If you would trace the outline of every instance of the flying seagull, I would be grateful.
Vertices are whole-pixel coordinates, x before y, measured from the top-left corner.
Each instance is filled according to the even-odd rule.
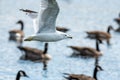
[[[26,41],[34,41],[49,42],[53,42],[58,41],[69,38],[73,38],[65,33],[60,32],[56,30],[55,23],[56,25],[56,19],[59,12],[59,8],[57,3],[56,0],[42,0],[41,5],[40,11],[36,20],[37,25],[34,26],[35,28],[34,27],[36,34],[30,36],[27,38],[23,40]]]

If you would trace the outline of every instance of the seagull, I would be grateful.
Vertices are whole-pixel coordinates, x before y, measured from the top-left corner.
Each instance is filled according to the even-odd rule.
[[[72,38],[71,36],[65,33],[57,31],[55,26],[56,22],[56,19],[58,15],[59,11],[59,7],[56,1],[57,0],[42,0],[41,5],[40,11],[36,20],[37,20],[36,23],[38,23],[34,26],[35,32],[36,33],[32,35],[27,38],[24,39],[24,41],[34,41],[49,42],[54,42],[59,41],[65,39]]]

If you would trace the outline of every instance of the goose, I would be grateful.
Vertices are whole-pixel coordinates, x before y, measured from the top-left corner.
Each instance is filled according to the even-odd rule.
[[[21,46],[18,46],[18,49],[23,52],[24,52],[24,56],[23,54],[20,59],[25,60],[29,60],[37,62],[41,61],[40,62],[44,60],[50,60],[51,58],[50,54],[49,56],[47,52],[48,50],[48,43],[45,43],[44,50],[44,51],[34,48],[28,47],[23,46],[25,47]]]
[[[32,10],[26,9],[20,9],[20,11],[22,11],[26,13],[32,20],[33,18],[33,23],[34,25],[38,23],[35,23],[38,15],[38,12]],[[63,32],[65,32],[69,31],[69,29],[64,27],[58,26],[56,26],[56,30]]]
[[[96,39],[96,34],[100,40],[106,40],[108,45],[110,45],[110,39],[111,37],[110,30],[114,30],[112,26],[110,25],[109,24],[107,32],[101,31],[88,31],[86,32],[88,36],[86,37],[92,39]]]
[[[24,41],[33,41],[48,42],[54,42],[59,41],[65,39],[71,39],[73,38],[69,35],[65,33],[58,31],[57,31],[55,26],[57,17],[59,12],[59,7],[56,1],[57,0],[42,0],[41,5],[39,6],[41,6],[38,16],[36,20],[36,24],[37,22],[36,26],[32,26],[35,27],[35,32],[36,34],[31,35],[25,38]]]
[[[71,56],[75,57],[82,56],[83,58],[87,58],[85,57],[89,58],[91,57],[95,58],[103,55],[102,54],[100,51],[96,51],[99,50],[99,43],[102,43],[101,40],[96,39],[96,46],[97,50],[93,48],[89,47],[85,47],[73,46],[67,46],[73,50],[73,54]]]
[[[21,77],[28,77],[28,75],[24,72],[26,71],[20,70],[19,70],[16,76],[16,80],[20,80]]]
[[[69,31],[69,29],[64,27],[58,26],[56,26],[56,30],[63,32],[65,32]]]
[[[98,80],[97,77],[97,73],[98,71],[102,71],[103,70],[101,66],[97,65],[95,65],[94,72],[93,73],[93,77],[82,74],[74,74],[64,73],[64,75],[68,75],[66,76],[68,77],[64,76],[65,79],[70,80]]]
[[[115,31],[118,32],[120,32],[120,13],[119,14],[119,18],[115,18],[114,20],[119,26]]]
[[[20,20],[16,23],[21,25],[21,29],[20,30],[14,29],[15,30],[10,30],[9,33],[10,34],[9,39],[11,41],[15,41],[22,42],[22,40],[24,36],[24,31],[23,33],[24,25],[24,24],[22,20]]]

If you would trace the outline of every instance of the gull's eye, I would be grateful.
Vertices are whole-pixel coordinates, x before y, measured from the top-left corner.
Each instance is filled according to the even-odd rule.
[[[66,34],[65,36],[67,36]]]

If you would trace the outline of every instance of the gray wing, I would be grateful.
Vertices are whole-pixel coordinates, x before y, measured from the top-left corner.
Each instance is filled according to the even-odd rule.
[[[59,12],[59,7],[56,1],[57,0],[42,0],[42,2],[39,14],[38,19],[38,25],[39,29],[37,33],[44,33],[55,32],[56,30],[55,26],[56,22],[56,19]]]

